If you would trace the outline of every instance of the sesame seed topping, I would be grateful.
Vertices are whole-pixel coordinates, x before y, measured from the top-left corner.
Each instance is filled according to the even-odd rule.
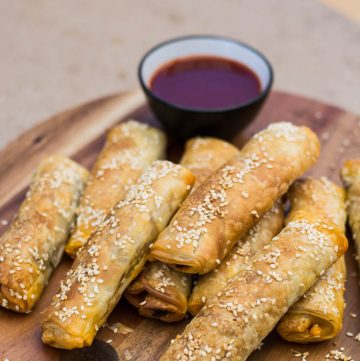
[[[174,179],[179,179],[181,167],[170,162],[164,161],[157,161],[142,174],[136,185],[132,186],[124,199],[115,206],[91,238],[78,255],[73,267],[69,271],[66,278],[60,284],[60,290],[53,300],[52,307],[57,313],[53,315],[62,322],[71,322],[72,318],[78,317],[89,322],[93,317],[94,307],[97,307],[100,297],[107,293],[106,285],[104,280],[109,280],[109,276],[106,271],[115,269],[118,273],[125,272],[124,267],[131,269],[137,265],[149,251],[149,244],[153,241],[152,236],[161,226],[156,224],[148,237],[144,239],[143,235],[139,236],[133,231],[133,227],[129,227],[129,235],[122,221],[122,214],[145,214],[144,218],[137,218],[153,220],[159,206],[163,209],[167,200],[162,198],[156,182],[170,174]],[[156,288],[164,294],[167,287],[175,286],[174,282],[165,275],[164,271],[162,269],[155,275],[159,280]],[[125,283],[127,278],[124,276],[120,281]],[[102,325],[94,325],[95,331]],[[184,183],[183,195],[186,195]],[[74,304],[76,299],[76,306],[68,306]],[[106,264],[102,264],[106,258]],[[166,220],[164,216],[164,224]]]
[[[106,143],[103,150],[97,160],[90,177],[79,207],[78,206],[76,224],[70,240],[77,244],[85,244],[92,233],[104,220],[111,207],[118,200],[123,197],[138,177],[140,172],[160,156],[162,150],[162,146],[160,140],[162,136],[161,132],[156,131],[152,131],[148,125],[134,121],[129,121],[112,128],[108,134]],[[99,192],[108,194],[106,197],[93,197]],[[109,199],[114,198],[114,203],[109,205]],[[122,179],[125,174],[127,179]]]
[[[1,300],[2,304],[6,303],[9,308],[19,311],[26,312],[33,306],[34,295],[28,296],[28,290],[40,274],[45,275],[44,284],[50,275],[48,271],[52,269],[54,260],[67,235],[68,229],[71,224],[88,172],[83,168],[69,159],[61,157],[49,157],[40,163],[26,197],[9,229],[2,235],[0,247],[0,262],[6,262],[9,266],[9,274],[14,275],[6,286],[10,291],[10,295],[26,302],[17,305]],[[16,281],[18,272],[21,272],[21,278],[23,282]],[[50,208],[48,200],[53,201]],[[58,234],[58,228],[63,231]],[[3,220],[2,225],[8,224]]]

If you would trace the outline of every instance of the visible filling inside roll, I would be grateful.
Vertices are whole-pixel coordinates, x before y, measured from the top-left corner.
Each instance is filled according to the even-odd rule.
[[[163,299],[159,298],[158,295],[152,295],[150,291],[142,290],[137,293],[133,291],[132,293],[128,292],[127,298],[131,298],[132,304],[136,304],[139,309],[139,313],[147,317],[159,318],[170,317],[174,317],[174,314],[179,312],[179,309],[174,304],[167,302],[165,294]]]
[[[320,316],[300,313],[298,314],[292,314],[290,318],[292,319],[288,318],[286,323],[283,323],[283,332],[287,335],[289,339],[294,340],[305,343],[315,341],[314,338],[319,339],[327,338],[334,333],[334,326],[331,321]],[[287,323],[287,327],[285,326]]]

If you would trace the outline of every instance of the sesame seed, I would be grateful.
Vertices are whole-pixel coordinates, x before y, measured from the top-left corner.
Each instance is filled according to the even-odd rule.
[[[344,351],[344,347],[341,347],[340,350],[336,350],[336,349],[330,351],[325,357],[326,360],[335,360],[350,361],[354,361],[354,359],[350,356],[346,355],[343,351]]]

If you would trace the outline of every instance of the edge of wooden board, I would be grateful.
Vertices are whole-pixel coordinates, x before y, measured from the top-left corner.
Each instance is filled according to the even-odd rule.
[[[88,144],[106,129],[112,126],[128,114],[137,109],[144,103],[144,97],[140,89],[129,92],[103,97],[65,111],[46,120],[24,133],[0,151],[0,207],[5,204],[29,184],[33,170],[45,154],[54,153],[71,156]]]

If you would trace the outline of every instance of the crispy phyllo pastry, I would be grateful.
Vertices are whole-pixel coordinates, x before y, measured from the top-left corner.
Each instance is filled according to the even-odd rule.
[[[347,189],[347,208],[349,219],[350,226],[351,228],[356,250],[356,258],[360,268],[360,159],[357,160],[348,160],[342,169],[341,175],[345,185]]]
[[[25,313],[30,312],[40,297],[46,285],[51,274],[60,262],[63,253],[64,247],[74,220],[76,208],[79,202],[81,194],[88,177],[88,173],[86,169],[69,159],[61,156],[49,156],[41,162],[36,171],[29,191],[16,216],[8,229],[0,239],[0,304],[4,307],[19,312]]]
[[[216,138],[208,137],[197,137],[189,140],[186,144],[184,153],[181,159],[180,164],[187,168],[195,175],[196,179],[192,192],[201,184],[219,167],[236,156],[240,153],[239,149],[227,142]]]
[[[231,280],[227,284],[217,295],[210,298],[202,309],[186,328],[182,335],[178,336],[162,357],[160,361],[187,360],[209,361],[213,360],[244,361],[256,349],[290,307],[309,289],[313,286],[322,274],[338,259],[344,254],[347,248],[347,240],[342,230],[333,223],[320,212],[316,215],[304,202],[303,207],[297,207],[290,213],[287,225],[253,260],[246,271],[240,273]]]
[[[111,207],[123,198],[129,189],[130,186],[134,184],[144,169],[150,165],[153,161],[163,158],[166,145],[166,139],[164,134],[159,130],[135,121],[128,121],[113,128],[108,132],[106,142],[102,151],[99,155],[93,168],[90,174],[89,180],[77,211],[77,217],[75,226],[70,238],[65,248],[65,252],[75,259],[77,252],[88,240],[97,227],[102,223]]]
[[[93,234],[87,243],[78,254],[70,271],[61,283],[59,293],[53,297],[53,301],[44,314],[42,326],[43,331],[42,338],[43,342],[55,347],[68,349],[85,347],[91,344],[98,330],[105,322],[126,288],[139,273],[144,266],[148,257],[150,245],[165,227],[183,199],[187,196],[194,181],[194,176],[187,169],[167,161],[155,161],[141,176],[136,185],[132,186],[124,199],[113,207],[106,218]]]
[[[217,267],[238,240],[246,236],[247,232],[256,224],[261,216],[271,209],[276,200],[286,192],[291,183],[309,168],[318,158],[320,145],[317,137],[308,127],[299,127],[287,122],[281,122],[272,124],[262,131],[256,134],[244,147],[237,156],[218,169],[187,198],[169,225],[160,235],[151,250],[151,259],[158,260],[182,272],[204,274]]]
[[[151,318],[159,319],[165,322],[171,322],[180,321],[185,315],[187,311],[187,302],[191,289],[191,275],[180,272],[165,265],[160,262],[149,262],[141,273],[127,289],[125,296],[130,303],[139,309],[140,315]],[[198,137],[188,141],[180,164],[192,171],[196,178],[192,191],[199,185],[213,172],[224,163],[239,154],[239,150],[232,145],[226,142],[215,138],[207,137],[202,138]]]
[[[344,296],[346,273],[346,269],[344,257],[342,257],[323,274],[317,282],[287,313],[282,319],[278,325],[277,329],[280,335],[285,339],[289,341],[303,343],[316,342],[333,338],[341,331],[345,304]],[[323,213],[329,219],[334,223],[344,232],[346,219],[345,204],[345,194],[344,190],[325,178],[317,179],[308,178],[303,180],[298,181],[291,187],[288,195],[293,209],[307,207],[307,210],[317,214]]]
[[[201,276],[194,287],[188,302],[188,310],[194,316],[198,313],[205,304],[207,299],[216,294],[224,288],[229,281],[241,271],[245,271],[255,255],[259,253],[265,245],[269,244],[273,238],[279,233],[283,226],[284,222],[284,211],[281,202],[276,202],[273,208],[262,216],[258,223],[250,230],[245,238],[238,241],[237,243],[217,268],[206,274]]]

